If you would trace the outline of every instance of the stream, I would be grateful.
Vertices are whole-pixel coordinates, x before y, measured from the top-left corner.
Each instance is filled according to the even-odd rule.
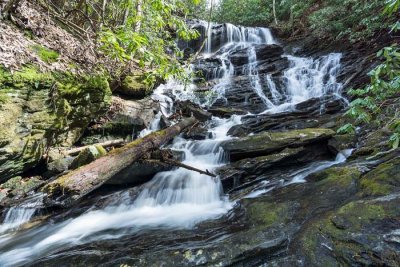
[[[35,208],[41,205],[41,194],[35,195],[30,200],[8,210],[0,229],[0,266],[53,266],[60,263],[105,266],[134,262],[135,266],[147,266],[152,261],[151,255],[156,252],[166,255],[174,249],[205,248],[211,244],[216,244],[242,230],[240,202],[244,199],[255,199],[270,192],[276,187],[307,182],[304,177],[345,161],[352,151],[346,149],[330,160],[316,162],[286,172],[284,182],[271,184],[264,178],[244,193],[234,198],[226,193],[219,178],[214,178],[181,168],[159,173],[149,182],[135,189],[126,189],[93,198],[70,211],[53,215],[29,227],[25,225],[39,215]],[[255,103],[261,107],[257,110],[247,110],[245,114],[236,114],[222,117],[214,116],[205,124],[208,131],[206,140],[188,140],[178,136],[168,147],[183,154],[183,163],[200,169],[214,172],[219,168],[227,165],[230,161],[220,144],[236,138],[227,134],[233,126],[241,125],[243,117],[295,111],[296,105],[305,101],[330,95],[341,100],[342,84],[337,81],[341,57],[341,53],[334,53],[314,58],[307,58],[284,54],[289,64],[279,79],[273,74],[258,71],[268,55],[263,55],[263,62],[258,59],[260,47],[280,46],[279,41],[274,38],[269,29],[239,27],[225,23],[222,34],[203,23],[204,33],[208,38],[199,62],[219,62],[215,64],[199,66],[208,73],[207,81],[211,81],[207,94],[199,94],[195,83],[185,87],[173,80],[158,87],[152,97],[160,102],[163,114],[168,116],[174,113],[174,102],[189,100],[205,108],[238,106],[245,107]],[[234,96],[242,100],[232,103],[228,94],[232,87],[244,88],[240,76],[248,82],[246,95],[243,102],[241,94]],[[191,265],[204,264],[204,256],[186,255]],[[142,132],[142,136],[158,129],[161,112],[149,128]],[[238,55],[244,64],[233,62],[232,55]],[[220,43],[216,48],[213,42],[217,37]],[[200,68],[195,63],[192,69]]]

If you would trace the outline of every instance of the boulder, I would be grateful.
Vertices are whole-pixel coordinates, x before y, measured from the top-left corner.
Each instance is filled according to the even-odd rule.
[[[124,95],[131,97],[135,99],[141,99],[145,97],[150,94],[151,94],[151,88],[143,82],[143,74],[141,73],[134,73],[128,76],[127,76],[122,80],[122,84],[115,90],[118,92]]]
[[[77,157],[73,160],[68,169],[74,170],[80,167],[88,164],[103,156],[107,154],[107,152],[102,146],[98,145],[93,145],[81,151]]]
[[[310,129],[296,130],[285,132],[267,132],[229,141],[222,143],[222,147],[231,160],[235,161],[243,158],[254,157],[271,154],[284,149],[288,147],[292,148],[299,147],[322,141],[325,141],[331,138],[336,133],[329,129],[322,129],[318,128],[314,129]]]
[[[184,133],[183,136],[185,139],[200,140],[204,140],[211,136],[207,129],[200,127],[193,127]]]
[[[150,98],[150,97],[139,100],[130,100],[114,96],[112,98],[112,106],[104,118],[103,119],[107,122],[92,125],[85,131],[84,135],[80,141],[83,145],[89,145],[117,139],[123,139],[128,142],[137,137],[140,132],[150,126],[151,123],[154,119],[160,108],[158,103]]]
[[[47,164],[47,170],[45,174],[43,176],[49,178],[57,174],[63,173],[64,172],[71,168],[70,167],[75,158],[76,157],[67,156],[69,157],[61,157],[62,155],[59,154],[58,156],[60,157],[51,162]]]
[[[182,113],[184,115],[189,117],[193,116],[194,117],[198,120],[202,122],[204,122],[212,118],[212,114],[207,111],[203,109],[199,106],[189,101],[182,101],[177,103],[177,109],[179,109]]]
[[[106,184],[115,185],[138,185],[148,181],[155,175],[160,172],[172,170],[173,166],[164,164],[156,161],[143,161],[141,162],[135,162],[130,166],[121,171],[106,182]]]

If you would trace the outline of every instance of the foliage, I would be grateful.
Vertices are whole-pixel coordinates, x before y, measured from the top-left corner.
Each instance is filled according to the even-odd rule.
[[[116,66],[125,66],[119,69],[113,69],[115,76],[124,76],[128,72],[132,70],[132,66],[146,71],[145,80],[149,85],[154,84],[158,78],[165,79],[172,76],[179,79],[186,79],[186,73],[178,60],[182,55],[176,44],[176,39],[190,40],[199,36],[197,32],[187,27],[185,20],[189,13],[198,11],[205,7],[205,0],[111,0],[107,1],[101,0],[73,1],[52,0],[50,4],[72,23],[87,31],[91,31],[97,38],[101,50],[107,57],[119,62]]]
[[[396,44],[390,47],[387,47],[378,52],[377,56],[382,58],[385,60],[372,70],[369,74],[371,81],[365,88],[349,90],[349,94],[357,98],[350,103],[350,108],[346,114],[356,119],[356,123],[370,123],[373,121],[380,123],[376,118],[381,112],[384,105],[392,99],[399,97],[400,91],[400,49]],[[387,125],[389,129],[393,131],[393,134],[390,139],[393,148],[399,147],[400,139],[400,126],[399,111],[396,109],[393,119],[391,119]],[[385,14],[392,15],[400,8],[400,0],[389,0],[385,9]],[[345,126],[338,130],[343,130],[347,127]],[[395,25],[399,25],[397,21]]]
[[[353,0],[330,0],[322,1],[314,0],[276,0],[276,12],[278,24],[274,26],[280,28],[286,32],[307,32],[319,37],[326,37],[332,39],[339,39],[346,38],[353,42],[360,40],[365,40],[370,37],[378,30],[386,27],[386,23],[380,11],[384,9],[384,2],[381,0],[371,0],[367,1]],[[273,0],[222,0],[217,8],[214,20],[221,22],[230,22],[236,24],[255,26],[262,26],[274,24],[273,11]]]

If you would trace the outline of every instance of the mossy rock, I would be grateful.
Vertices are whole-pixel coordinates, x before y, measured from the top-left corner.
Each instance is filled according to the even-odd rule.
[[[308,225],[306,231],[301,234],[299,251],[305,256],[305,264],[309,266],[396,266],[400,259],[400,253],[396,247],[396,243],[390,242],[390,237],[399,227],[400,223],[395,221],[400,214],[400,195],[393,195],[392,197],[367,200],[354,201],[347,204]]]
[[[47,146],[70,146],[78,140],[89,123],[93,120],[106,112],[111,103],[111,91],[106,77],[102,75],[84,75],[76,76],[69,73],[59,73],[41,72],[36,66],[26,66],[13,73],[0,67],[0,96],[1,100],[0,109],[0,163],[0,182],[22,173],[37,164],[42,158]]]
[[[143,98],[148,95],[151,94],[151,89],[144,83],[143,78],[142,76],[138,75],[131,75],[124,78],[121,85],[117,90],[119,92],[124,95],[132,97],[136,99],[140,99]]]
[[[4,200],[6,198],[17,198],[22,197],[26,194],[36,189],[45,183],[44,182],[39,176],[32,177],[28,177],[24,178],[20,176],[18,176],[10,179],[6,182],[2,184],[0,184],[0,190],[3,194],[0,195],[0,201]]]
[[[284,132],[268,132],[229,141],[222,144],[222,147],[232,160],[238,160],[243,158],[267,155],[285,148],[290,147],[292,148],[304,146],[317,142],[329,139],[336,133],[330,129],[314,128],[309,129],[295,130]]]
[[[98,145],[94,145],[87,148],[80,152],[78,156],[73,160],[69,168],[70,169],[76,169],[80,167],[88,164],[103,156],[107,154],[107,152],[102,146]]]
[[[400,191],[400,158],[395,158],[385,163],[381,164],[376,168],[365,175],[361,178],[360,183],[361,190],[360,195],[363,196],[382,196],[390,194],[394,192]]]

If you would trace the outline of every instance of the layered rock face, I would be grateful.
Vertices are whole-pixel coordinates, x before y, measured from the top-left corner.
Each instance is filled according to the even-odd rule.
[[[12,74],[4,69],[1,73],[0,84],[0,94],[2,101],[0,108],[1,115],[0,122],[2,126],[0,133],[0,181],[4,181],[34,167],[43,157],[50,146],[70,146],[80,138],[88,124],[95,118],[106,112],[111,102],[111,91],[105,78],[96,76],[80,79],[64,76],[56,76],[50,73],[41,72],[34,67],[26,67]]]

